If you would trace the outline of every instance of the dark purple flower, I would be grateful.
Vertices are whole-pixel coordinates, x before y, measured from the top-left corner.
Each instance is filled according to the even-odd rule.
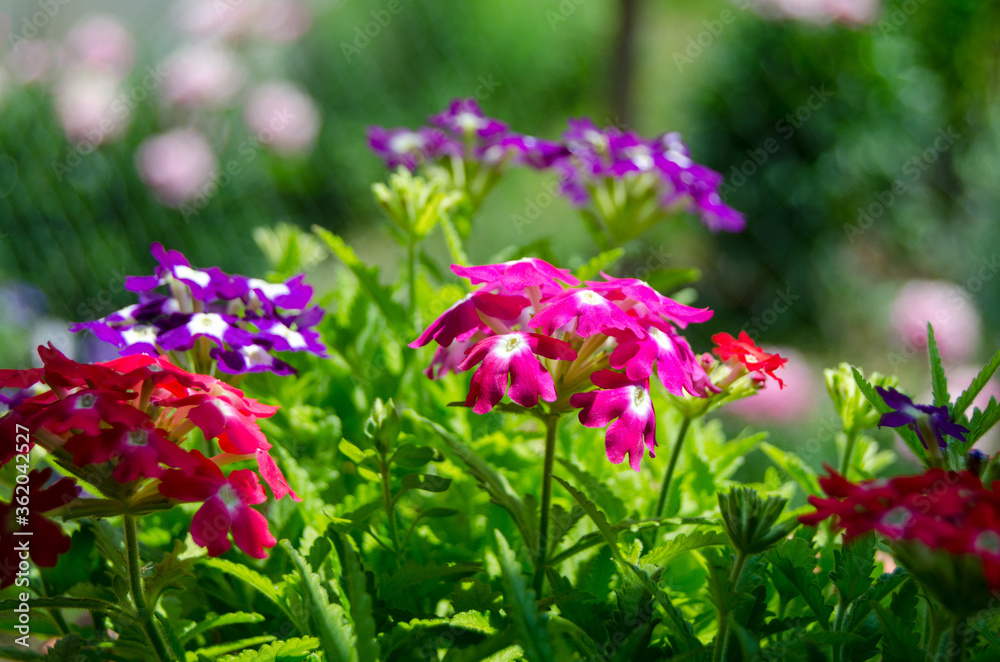
[[[483,139],[497,139],[507,132],[507,125],[497,120],[485,117],[475,99],[455,99],[444,112],[434,115],[430,119],[431,123],[449,130],[458,136],[467,138],[476,137]]]
[[[565,158],[569,153],[568,149],[561,143],[544,140],[526,135],[511,133],[486,150],[498,150],[504,157],[510,156],[515,164],[526,165],[534,169],[543,170],[550,167],[559,160]]]
[[[969,430],[953,422],[946,406],[938,407],[914,404],[910,398],[894,389],[875,388],[887,405],[895,411],[883,414],[879,422],[879,427],[908,427],[916,432],[925,448],[929,448],[927,436],[932,435],[940,448],[944,448],[948,445],[942,435],[951,436],[963,442]]]
[[[288,326],[280,320],[258,320],[254,323],[259,329],[255,337],[269,341],[274,349],[280,351],[308,351],[320,357],[327,357],[326,348],[320,339],[319,333],[311,329],[296,329]]]
[[[210,356],[217,361],[218,368],[221,372],[229,374],[237,374],[261,372],[270,372],[282,376],[296,374],[295,368],[269,354],[270,345],[265,341],[256,339],[253,343],[233,350],[226,350],[216,347],[211,350]]]

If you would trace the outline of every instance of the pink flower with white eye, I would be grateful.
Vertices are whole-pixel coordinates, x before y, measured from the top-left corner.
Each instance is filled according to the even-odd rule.
[[[568,343],[538,334],[520,333],[510,333],[488,337],[475,345],[458,368],[463,371],[482,363],[473,376],[471,385],[465,404],[478,414],[483,414],[491,410],[507,393],[515,403],[530,408],[536,406],[541,399],[551,403],[557,399],[553,378],[538,360],[538,356],[556,360],[574,360],[577,354]]]
[[[651,458],[655,456],[655,433],[656,423],[655,414],[650,396],[648,379],[636,381],[623,374],[609,371],[603,371],[592,374],[591,381],[601,389],[573,395],[569,400],[572,406],[581,408],[578,418],[583,425],[593,428],[607,427],[605,440],[607,457],[612,463],[620,464],[628,454],[630,467],[638,472],[644,448],[649,450]]]
[[[75,69],[80,68],[95,69],[106,73],[117,79],[124,77],[131,69],[134,57],[135,43],[125,26],[116,17],[101,14],[85,18],[74,25],[66,35],[65,42],[67,64]]]
[[[314,100],[297,86],[287,82],[274,82],[258,86],[251,91],[244,109],[244,120],[249,128],[260,141],[280,154],[286,155],[307,151],[313,146],[319,131],[320,123],[320,113]]]
[[[700,309],[682,304],[661,294],[645,282],[637,279],[628,278],[620,279],[609,276],[601,272],[606,282],[595,282],[587,281],[586,285],[591,289],[602,294],[611,301],[630,301],[636,304],[643,304],[650,312],[663,316],[681,328],[685,328],[690,323],[700,323],[710,320],[714,313],[708,308]]]
[[[951,363],[962,363],[975,352],[980,340],[980,316],[962,288],[955,284],[943,281],[911,280],[902,287],[891,304],[890,318],[893,328],[905,343],[920,349],[927,348],[927,322],[933,326],[942,359]]]
[[[206,139],[198,132],[188,129],[178,129],[148,139],[139,146],[136,153],[136,160],[140,176],[163,203],[172,206],[179,206],[201,195],[205,195],[217,169],[217,159]]]
[[[643,338],[634,337],[620,342],[608,359],[612,368],[624,370],[629,379],[636,381],[649,378],[653,374],[655,362],[656,374],[667,391],[676,396],[682,396],[685,389],[693,395],[704,397],[711,391],[719,392],[717,388],[712,386],[686,339],[676,333],[669,324],[661,322],[647,326],[647,334]]]
[[[467,267],[453,264],[450,269],[460,277],[469,279],[473,284],[490,283],[498,283],[509,293],[521,292],[528,287],[546,287],[562,290],[560,283],[576,287],[581,282],[567,269],[559,269],[538,258],[524,258],[497,264]]]
[[[448,309],[426,328],[418,338],[409,344],[412,349],[424,346],[433,340],[443,347],[450,346],[455,340],[464,341],[478,331],[488,331],[488,327],[481,320],[478,313],[500,320],[510,320],[518,317],[523,309],[531,303],[525,297],[494,294],[481,289],[466,296]]]
[[[645,337],[645,332],[635,319],[624,312],[620,307],[594,291],[587,289],[567,291],[547,301],[545,307],[529,321],[528,325],[533,328],[542,328],[545,333],[552,334],[558,329],[565,328],[581,337],[586,338],[599,334],[612,335],[623,332],[629,332],[639,337]]]
[[[205,502],[192,518],[191,533],[194,543],[207,548],[210,556],[219,556],[230,548],[229,533],[238,547],[251,557],[266,558],[265,549],[275,546],[276,540],[270,532],[266,518],[250,506],[266,501],[266,496],[256,474],[248,469],[235,470],[226,476],[217,465],[197,451],[191,451],[200,464],[194,476],[178,470],[170,470],[164,473],[158,489],[166,497],[186,502]]]
[[[243,87],[246,77],[245,72],[234,55],[228,51],[214,46],[188,46],[183,47],[168,57],[163,66],[165,75],[162,85],[162,92],[165,100],[171,104],[189,108],[212,107],[221,107],[227,105]]]

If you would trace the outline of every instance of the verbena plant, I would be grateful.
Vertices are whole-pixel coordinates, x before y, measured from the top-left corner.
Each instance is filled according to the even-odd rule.
[[[801,456],[766,443],[764,432],[727,437],[714,412],[763,388],[783,388],[783,358],[760,348],[747,336],[716,332],[709,352],[697,353],[683,333],[691,323],[710,327],[712,313],[626,274],[608,274],[647,227],[692,210],[712,230],[740,231],[745,221],[717,198],[720,176],[694,162],[676,134],[649,139],[576,121],[558,143],[518,134],[461,100],[422,129],[371,129],[371,146],[399,171],[373,190],[406,254],[406,269],[389,285],[340,238],[318,227],[310,235],[285,226],[256,234],[276,270],[267,280],[193,267],[182,255],[154,244],[155,273],[126,281],[138,303],[103,319],[74,326],[118,347],[123,357],[105,363],[78,364],[50,346],[39,348],[40,368],[0,371],[7,412],[0,420],[0,460],[9,498],[0,504],[3,657],[18,660],[301,661],[462,660],[992,660],[1000,658],[995,590],[1000,589],[1000,500],[993,488],[999,464],[972,447],[1000,419],[1000,405],[969,408],[1000,365],[1000,351],[957,399],[950,396],[931,328],[927,329],[934,403],[914,404],[891,377],[864,374],[847,364],[826,372],[829,391],[842,423],[836,466],[820,477]],[[483,265],[470,264],[464,249],[482,201],[507,169],[555,170],[602,252],[572,271],[511,246]],[[926,470],[920,475],[879,478],[894,459],[868,435],[877,426],[894,427]],[[317,298],[298,272],[328,251],[343,265],[336,288]],[[741,484],[735,474],[754,448],[773,461],[760,483]],[[440,227],[453,261],[450,274],[425,246]],[[679,268],[659,280],[685,286],[690,273]]]

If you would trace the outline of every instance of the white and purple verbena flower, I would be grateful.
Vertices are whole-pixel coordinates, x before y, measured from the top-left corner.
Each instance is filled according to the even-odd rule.
[[[122,355],[139,354],[157,355],[189,353],[197,359],[214,360],[219,371],[234,375],[256,372],[271,372],[282,375],[295,373],[290,365],[274,356],[274,352],[307,351],[321,357],[326,357],[326,350],[315,328],[325,313],[319,306],[309,306],[313,291],[301,275],[280,284],[243,276],[226,274],[218,268],[194,269],[179,251],[165,249],[160,243],[153,243],[151,251],[159,263],[153,275],[127,277],[124,288],[139,294],[139,302],[98,320],[71,325],[72,332],[89,331],[100,339],[117,347]],[[156,291],[163,287],[167,293]]]

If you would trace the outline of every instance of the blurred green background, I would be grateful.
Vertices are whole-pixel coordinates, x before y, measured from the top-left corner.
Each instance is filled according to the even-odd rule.
[[[63,321],[100,317],[134,301],[121,287],[122,275],[149,272],[151,241],[179,249],[197,266],[218,265],[228,271],[262,275],[269,267],[252,230],[284,222],[308,228],[317,223],[344,235],[362,256],[394,273],[402,256],[385,234],[369,185],[388,176],[383,165],[366,147],[366,126],[417,126],[456,97],[476,96],[486,113],[525,133],[556,140],[569,117],[585,116],[648,136],[675,129],[684,135],[696,160],[726,175],[725,200],[748,217],[743,235],[710,236],[693,218],[662,225],[631,245],[617,272],[692,266],[701,270],[697,301],[718,311],[705,331],[691,331],[694,349],[705,352],[711,332],[749,330],[766,347],[790,347],[800,368],[771,410],[757,402],[747,416],[788,422],[787,440],[818,435],[833,412],[824,403],[821,368],[848,360],[870,371],[897,372],[909,392],[927,391],[926,360],[914,349],[906,315],[932,317],[950,347],[946,360],[956,374],[993,351],[1000,338],[1000,283],[997,279],[1000,205],[997,88],[1000,5],[972,0],[824,1],[481,0],[474,2],[416,0],[277,3],[293,14],[265,17],[279,34],[192,29],[192,18],[227,20],[252,4],[251,0],[147,3],[0,1],[5,39],[0,51],[0,285],[5,309],[0,325],[0,355],[6,368],[30,362],[29,346],[48,336],[68,344]],[[117,85],[131,100],[128,122],[94,149],[68,135],[60,115],[68,82],[80,77],[64,40],[81,21],[101,12],[119,19],[134,40],[134,61]],[[573,209],[561,198],[545,206],[540,219],[519,230],[511,218],[543,200],[554,179],[520,170],[506,178],[488,200],[474,228],[469,249],[473,262],[486,261],[501,248],[545,241],[564,266],[577,266],[597,251]],[[140,175],[138,148],[153,135],[183,127],[204,134],[220,167],[238,166],[192,204],[171,207]],[[274,80],[290,81],[313,100],[319,133],[304,146],[286,152],[256,143],[246,120],[249,89]],[[229,99],[199,107],[167,102],[172,76],[150,87],[144,81],[167,57],[204,45],[224,47],[241,74],[217,77],[215,88],[242,79]],[[321,289],[334,283],[334,270],[324,263],[310,277]],[[937,289],[918,281],[943,281]]]

